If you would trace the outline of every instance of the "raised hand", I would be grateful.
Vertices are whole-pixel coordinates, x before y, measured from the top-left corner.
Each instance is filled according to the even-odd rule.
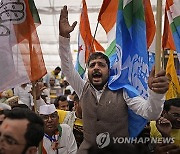
[[[150,89],[157,93],[162,94],[166,93],[168,89],[169,85],[168,78],[167,78],[165,70],[162,70],[157,73],[155,77],[155,68],[154,66],[150,74],[148,81],[148,85]]]
[[[170,134],[172,129],[172,125],[170,121],[163,117],[160,117],[156,122],[156,126],[158,130],[161,134],[163,137],[170,137]]]
[[[70,36],[70,31],[71,33],[74,29],[77,23],[77,21],[76,21],[71,25],[69,24],[68,17],[68,13],[67,6],[66,7],[65,5],[61,11],[59,23],[59,34],[64,37],[69,38]]]

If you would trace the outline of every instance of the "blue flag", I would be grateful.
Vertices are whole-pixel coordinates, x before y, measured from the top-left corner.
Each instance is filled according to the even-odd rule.
[[[146,38],[146,33],[145,16],[144,11],[143,4],[142,0],[130,0],[128,1],[122,0],[119,1],[119,6],[117,18],[116,29],[116,56],[115,60],[111,61],[111,69],[109,83],[108,85],[111,90],[115,90],[119,89],[124,88],[130,97],[134,97],[140,95],[146,99],[148,98],[147,89],[148,85],[147,84],[149,74],[148,63],[148,58]],[[129,108],[129,133],[130,137],[135,137],[142,131],[146,124],[147,120],[140,116],[136,114],[131,110]]]

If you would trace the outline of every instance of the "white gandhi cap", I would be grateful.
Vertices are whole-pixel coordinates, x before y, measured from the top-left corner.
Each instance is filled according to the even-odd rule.
[[[40,106],[39,113],[39,114],[48,115],[53,113],[56,112],[56,108],[55,108],[54,104],[49,104],[51,105],[44,105]]]

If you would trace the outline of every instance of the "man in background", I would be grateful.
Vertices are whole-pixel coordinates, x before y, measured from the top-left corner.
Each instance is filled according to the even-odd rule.
[[[54,77],[55,81],[55,85],[58,86],[60,85],[61,79],[63,79],[62,75],[60,75],[61,69],[60,67],[56,67],[53,71],[49,73],[44,76],[43,81],[45,85],[45,86],[49,87],[50,86],[49,83],[51,77]]]
[[[151,137],[173,137],[176,145],[180,146],[180,98],[174,98],[172,99],[166,100],[164,104],[164,108],[162,113],[162,117],[158,120],[156,122],[154,121],[151,122]]]
[[[70,127],[66,124],[59,124],[59,119],[58,114],[54,105],[55,104],[51,104],[49,105],[44,105],[40,106],[40,110],[39,113],[43,120],[44,120],[45,126],[45,132],[41,149],[45,151],[46,151],[47,154],[58,154],[56,153],[63,154],[76,154],[77,150],[77,145],[74,136]]]

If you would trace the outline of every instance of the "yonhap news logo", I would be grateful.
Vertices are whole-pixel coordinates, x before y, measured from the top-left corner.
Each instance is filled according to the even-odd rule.
[[[107,147],[110,143],[111,141],[114,144],[147,144],[145,143],[157,144],[161,143],[166,144],[170,144],[174,143],[174,140],[176,140],[172,137],[159,137],[161,138],[155,137],[114,137],[110,138],[110,134],[107,132],[103,132],[105,133],[101,133],[96,137],[96,141],[98,148],[102,148]]]
[[[109,145],[110,143],[110,136],[108,132],[103,132],[105,133],[100,133],[96,138],[96,142],[99,148],[103,148]]]

